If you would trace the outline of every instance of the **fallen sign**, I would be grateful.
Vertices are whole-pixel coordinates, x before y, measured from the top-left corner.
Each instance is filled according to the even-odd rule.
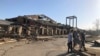
[[[94,46],[96,46],[100,47],[100,40],[95,40],[94,42]]]
[[[100,39],[99,40],[95,40],[100,43]]]

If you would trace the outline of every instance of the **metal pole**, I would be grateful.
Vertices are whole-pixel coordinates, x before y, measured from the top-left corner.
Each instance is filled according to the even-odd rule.
[[[76,29],[77,27],[77,16],[76,18]]]
[[[70,23],[71,23],[71,19],[69,17],[69,26],[71,26]]]
[[[66,18],[66,27],[67,25],[67,16]]]
[[[74,26],[74,17],[73,19],[73,28]]]

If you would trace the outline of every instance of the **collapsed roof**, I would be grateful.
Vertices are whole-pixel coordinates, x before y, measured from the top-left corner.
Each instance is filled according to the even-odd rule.
[[[0,20],[0,25],[10,25],[14,22],[10,22],[5,20]]]

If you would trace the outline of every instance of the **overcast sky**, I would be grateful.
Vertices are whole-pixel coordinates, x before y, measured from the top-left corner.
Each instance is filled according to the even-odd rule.
[[[0,0],[0,19],[10,18],[15,17],[21,15],[25,15],[40,14],[44,14],[50,17],[56,21],[61,23],[65,24],[65,19],[67,16],[71,16],[73,15],[77,16],[78,20],[78,27],[84,29],[93,29],[93,25],[95,20],[98,19],[100,19],[100,0]]]

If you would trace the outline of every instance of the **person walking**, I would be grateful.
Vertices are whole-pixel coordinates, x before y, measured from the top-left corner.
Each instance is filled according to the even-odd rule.
[[[82,47],[84,51],[87,51],[85,45],[85,34],[82,30],[80,33],[80,38],[81,42],[80,51],[81,51]]]
[[[72,42],[73,34],[73,30],[70,30],[69,34],[68,35],[68,44],[67,42],[68,49],[68,53],[71,52],[72,52]]]
[[[76,41],[78,36],[77,34],[77,31],[75,29],[73,32],[73,49],[76,45]]]
[[[78,38],[78,34],[77,30],[74,30],[73,33],[73,50],[74,48],[77,44],[79,40]]]
[[[73,33],[73,48],[74,50],[77,44],[79,45],[79,51],[81,48],[81,44],[80,35],[78,30],[74,30]]]

